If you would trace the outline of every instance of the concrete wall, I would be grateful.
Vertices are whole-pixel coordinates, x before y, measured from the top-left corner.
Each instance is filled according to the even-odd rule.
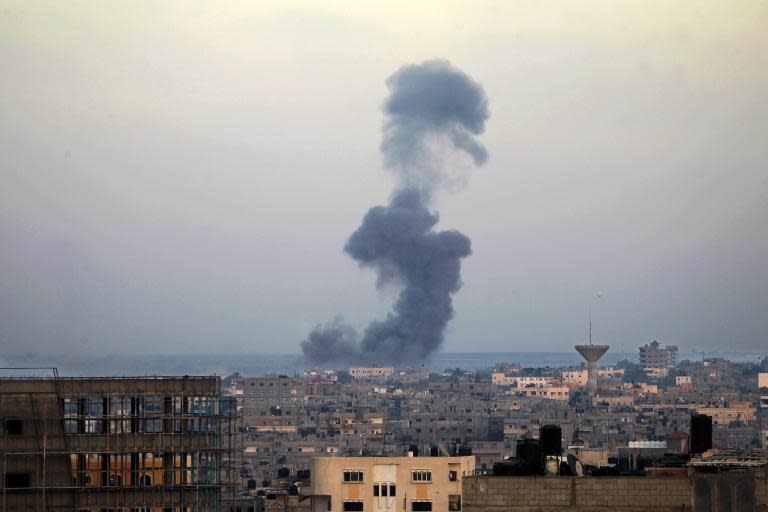
[[[705,512],[738,511],[768,511],[768,487],[765,470],[705,474],[689,473],[684,469],[653,477],[561,477],[557,478],[533,477],[507,477],[481,476],[465,477],[463,484],[464,512],[550,512],[560,510],[583,512],[633,512],[648,511],[671,512],[700,511]]]

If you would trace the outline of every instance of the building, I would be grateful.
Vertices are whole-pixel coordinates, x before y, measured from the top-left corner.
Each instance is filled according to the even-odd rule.
[[[569,369],[561,371],[561,379],[563,384],[571,388],[581,388],[587,386],[588,380],[588,369],[583,369],[575,370]],[[605,368],[598,368],[597,374],[600,379],[621,378],[624,374],[625,370],[609,367]]]
[[[237,381],[238,395],[242,409],[243,423],[250,430],[264,432],[274,431],[289,432],[296,432],[299,427],[299,408],[305,396],[303,380],[282,375],[270,375],[259,378],[244,378]]]
[[[349,370],[349,374],[356,379],[383,378],[388,378],[394,374],[394,367],[351,367]]]
[[[682,466],[679,462],[687,459],[671,458],[675,463],[668,465],[660,464],[624,474],[597,471],[581,476],[544,476],[540,474],[515,476],[508,474],[466,476],[463,482],[464,512],[553,512],[561,510],[579,512],[634,512],[647,511],[670,512],[739,512],[768,510],[768,487],[766,481],[768,466],[768,451],[755,449],[739,450],[711,450],[687,460]],[[575,463],[574,468],[579,472],[580,465]],[[665,449],[658,449],[662,455]]]
[[[473,473],[475,469],[475,456],[410,457],[318,457],[313,460],[311,489],[306,492],[312,499],[311,511],[316,512],[371,512],[378,511],[435,512],[458,511],[462,509],[462,483],[465,476]]]
[[[668,359],[668,367],[672,368],[676,367],[678,363],[678,345],[667,345],[666,347]]]
[[[758,388],[760,389],[764,389],[768,390],[768,373],[767,373],[762,372],[758,374]]]
[[[734,422],[740,424],[752,422],[756,420],[755,409],[751,402],[743,401],[745,402],[732,402],[724,406],[700,407],[696,408],[698,413],[707,415],[712,417],[714,424],[726,426]]]
[[[509,476],[474,476],[465,478],[463,489],[464,501],[464,512],[554,512],[559,510],[573,512],[629,512],[650,511],[667,512],[692,511],[721,512],[766,510],[768,499],[763,482],[766,470],[763,466],[758,468],[751,467],[732,471],[723,468],[717,472],[684,468],[660,468],[644,478],[623,476],[577,477]]]
[[[516,390],[516,393],[529,397],[535,397],[554,400],[568,401],[570,397],[570,388],[566,386],[545,386],[543,387],[527,387]]]
[[[678,347],[675,345],[669,345],[665,348],[662,348],[659,342],[655,340],[639,348],[639,363],[641,368],[646,369],[650,369],[669,368],[677,365],[678,353]]]
[[[689,376],[676,376],[675,379],[675,385],[678,386],[690,386],[692,383],[692,378]]]
[[[537,387],[541,388],[549,385],[553,382],[553,377],[541,376],[506,375],[506,374],[500,372],[494,372],[491,376],[491,383],[501,386],[514,386],[522,388],[529,387]]]
[[[26,378],[0,379],[0,417],[3,421],[0,436],[2,507],[3,512],[35,510],[48,511],[218,511],[236,491],[236,463],[240,447],[238,443],[238,418],[232,401],[221,397],[221,380],[217,377],[184,377],[129,378]]]

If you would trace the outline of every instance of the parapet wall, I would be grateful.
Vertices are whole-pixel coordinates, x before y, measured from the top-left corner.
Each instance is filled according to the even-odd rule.
[[[765,472],[761,470],[756,473],[700,476],[683,472],[654,477],[529,477],[481,476],[465,477],[463,483],[464,512],[550,512],[561,510],[584,512],[639,512],[643,511],[676,512],[698,510],[717,511],[768,510],[765,491]],[[694,481],[707,480],[706,488],[711,489],[708,500],[694,493]],[[739,496],[738,483],[745,478],[750,484],[752,498],[747,502],[743,496]],[[725,496],[719,489],[727,487],[732,490]],[[721,500],[729,500],[730,505],[726,506]]]

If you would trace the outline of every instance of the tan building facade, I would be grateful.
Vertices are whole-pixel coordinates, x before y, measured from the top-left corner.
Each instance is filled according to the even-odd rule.
[[[572,388],[577,388],[586,387],[588,380],[588,369],[583,369],[581,370],[563,370],[561,374],[561,379],[563,384]],[[624,373],[624,369],[609,368],[598,368],[598,378],[612,378],[621,377]]]
[[[394,367],[351,367],[349,370],[350,375],[355,378],[386,378],[394,374]]]
[[[312,471],[312,488],[306,493],[312,496],[312,512],[403,512],[460,511],[462,507],[462,483],[465,476],[474,473],[476,459],[472,456],[455,457],[318,457],[313,460]]]
[[[553,381],[553,377],[539,376],[506,375],[506,374],[499,372],[495,372],[491,374],[492,383],[501,386],[532,387],[543,387],[549,385]]]
[[[540,398],[554,400],[568,401],[570,397],[570,389],[566,386],[546,386],[544,387],[540,387],[524,388],[517,390],[517,393],[521,393],[529,397]]]
[[[697,413],[711,416],[715,425],[727,425],[733,422],[751,422],[756,420],[755,409],[751,402],[731,402],[728,407],[701,407],[697,409]]]

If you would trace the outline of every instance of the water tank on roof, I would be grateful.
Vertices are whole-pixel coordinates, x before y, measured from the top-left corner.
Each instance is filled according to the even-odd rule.
[[[696,414],[691,417],[690,449],[690,453],[695,454],[701,454],[712,448],[712,418],[709,416],[701,414]]]
[[[540,438],[541,438],[542,450],[545,455],[558,455],[562,453],[562,431],[559,425],[545,425],[541,427]]]

